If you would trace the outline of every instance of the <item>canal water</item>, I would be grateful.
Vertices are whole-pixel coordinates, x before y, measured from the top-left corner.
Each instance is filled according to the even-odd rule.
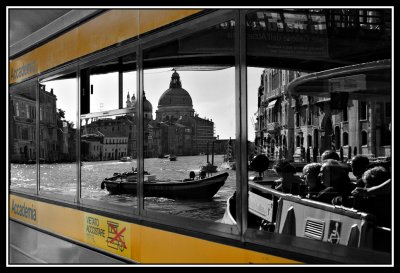
[[[216,174],[227,172],[229,175],[225,183],[213,198],[209,201],[175,200],[166,198],[146,197],[144,203],[145,209],[165,213],[186,217],[215,221],[220,220],[223,216],[226,205],[226,201],[234,192],[236,188],[236,170],[228,170],[220,169]],[[128,194],[114,195],[110,195],[106,189],[101,189],[100,185],[104,178],[110,177],[116,172],[127,172],[137,167],[136,161],[129,162],[111,161],[96,161],[94,162],[83,162],[81,170],[81,186],[82,198],[87,199],[95,200],[120,206],[137,206],[137,201],[136,197]],[[77,170],[76,163],[59,163],[57,164],[40,164],[40,190],[47,193],[54,193],[58,195],[67,195],[74,196],[76,192]],[[200,156],[182,156],[177,158],[177,161],[169,161],[169,159],[150,158],[145,160],[144,165],[144,169],[152,175],[156,175],[156,179],[161,180],[181,180],[189,177],[190,171],[198,171],[207,161],[206,155]],[[36,187],[36,165],[18,164],[11,164],[10,177],[11,183],[10,189],[18,188],[34,192]],[[214,165],[219,166],[223,163],[223,155],[215,155],[214,160]],[[249,171],[249,177],[257,174]],[[211,163],[211,156],[209,160]]]

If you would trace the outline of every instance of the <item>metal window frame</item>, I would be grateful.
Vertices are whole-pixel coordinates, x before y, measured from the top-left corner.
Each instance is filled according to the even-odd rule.
[[[140,58],[139,63],[139,86],[140,94],[138,94],[139,102],[139,123],[142,127],[138,131],[143,133],[143,124],[142,102],[144,82],[143,81],[143,56],[144,51],[180,38],[184,36],[193,34],[229,20],[237,20],[238,16],[238,10],[217,10],[210,13],[186,22],[171,29],[169,29],[147,36],[141,40],[139,54]],[[140,164],[138,165],[140,174],[139,179],[140,198],[139,213],[142,218],[153,223],[165,224],[178,227],[184,227],[191,230],[209,234],[232,238],[240,239],[241,230],[237,226],[230,225],[191,218],[172,215],[149,210],[144,207],[143,184],[143,171],[144,166],[143,151],[143,145],[144,143],[143,134],[139,138]],[[241,117],[240,107],[237,102],[235,106],[236,134],[237,139],[239,139],[240,130],[237,126]],[[240,38],[235,37],[235,49],[234,54],[236,59],[238,58],[239,50],[236,46]],[[239,95],[240,87],[236,86],[235,91],[235,100],[239,102],[240,93]],[[239,192],[238,184],[241,184],[240,176],[237,171],[236,180],[236,190]],[[238,65],[235,63],[235,71],[238,69]],[[238,74],[235,72],[235,79]],[[237,21],[234,25],[237,26]]]

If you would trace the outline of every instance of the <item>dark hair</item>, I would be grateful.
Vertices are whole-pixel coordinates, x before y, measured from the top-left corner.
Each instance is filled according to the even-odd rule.
[[[321,174],[324,175],[324,179],[322,182],[325,186],[329,187],[333,187],[339,190],[340,191],[342,191],[346,184],[350,182],[350,180],[348,176],[347,171],[344,167],[339,161],[332,159],[328,159],[322,164],[321,169]]]
[[[321,156],[321,160],[323,161],[329,159],[339,160],[337,161],[341,160],[340,159],[339,155],[333,150],[327,150],[323,152]]]
[[[353,174],[355,170],[357,172],[355,173],[360,173],[360,174],[365,171],[368,167],[369,163],[369,161],[368,157],[361,155],[357,155],[353,157],[351,161],[351,166],[353,170]]]
[[[308,174],[317,175],[321,172],[320,171],[322,164],[318,163],[309,163],[303,167],[303,174]]]
[[[273,168],[279,173],[295,173],[296,171],[295,167],[287,160],[280,160],[276,161]]]
[[[385,168],[381,166],[377,166],[364,172],[362,178],[367,187],[373,187],[381,184],[386,181],[390,178],[390,174],[389,173]]]

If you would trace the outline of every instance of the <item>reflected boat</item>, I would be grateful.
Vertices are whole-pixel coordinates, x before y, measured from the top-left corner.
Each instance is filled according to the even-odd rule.
[[[222,169],[232,170],[236,170],[236,162],[234,161],[225,161],[227,162],[223,162],[220,167]]]
[[[224,184],[229,174],[228,173],[224,173],[210,177],[205,178],[199,177],[196,178],[193,173],[189,179],[170,181],[164,181],[156,180],[154,175],[144,175],[144,196],[149,197],[162,197],[174,199],[196,199],[209,200],[215,195]],[[114,175],[113,177],[104,179],[101,184],[101,189],[107,189],[110,194],[136,194],[137,190],[137,175],[132,174],[127,176],[119,175]]]
[[[132,160],[132,158],[128,156],[124,157],[121,157],[120,160],[122,162],[131,162]]]
[[[306,198],[300,195],[290,194],[286,194],[275,190],[255,182],[249,181],[248,210],[247,217],[248,227],[257,230],[283,234],[347,246],[385,251],[390,251],[391,241],[391,227],[386,227],[378,226],[374,215],[349,207],[333,205]],[[226,209],[223,218],[218,221],[223,224],[236,225],[236,192],[227,200]],[[335,234],[333,229],[340,226],[341,230],[341,234]]]
[[[200,167],[200,171],[202,171],[208,173],[213,173],[218,171],[217,169],[218,167],[214,165],[210,164],[212,163],[208,163],[205,165]]]

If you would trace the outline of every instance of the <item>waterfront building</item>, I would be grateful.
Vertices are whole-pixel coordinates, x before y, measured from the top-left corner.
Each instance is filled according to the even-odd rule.
[[[329,97],[290,96],[287,91],[287,85],[296,78],[306,74],[302,72],[273,69],[265,69],[261,77],[261,82],[258,92],[258,108],[255,125],[256,135],[255,139],[256,153],[265,153],[271,158],[275,159],[284,157],[296,161],[306,161],[307,148],[310,150],[311,160],[319,160],[319,155],[328,148],[339,152],[342,147],[345,159],[356,153],[363,154],[371,158],[391,156],[391,101],[386,99],[372,100],[366,98],[359,100],[348,100],[347,96],[335,94]],[[362,75],[350,78],[338,78],[331,82],[332,88],[337,88],[347,92],[361,88],[365,85]]]
[[[39,94],[39,103],[40,136],[39,157],[41,162],[72,161],[76,159],[75,154],[75,143],[76,131],[70,122],[63,120],[62,111],[60,108],[57,112],[57,104],[56,106],[57,97],[53,94],[53,90],[46,91],[44,85],[40,85]],[[34,86],[30,86],[21,91],[10,94],[10,133],[9,137],[10,141],[10,158],[11,162],[20,163],[36,162],[36,138],[37,136],[35,123],[36,115],[36,94]]]

